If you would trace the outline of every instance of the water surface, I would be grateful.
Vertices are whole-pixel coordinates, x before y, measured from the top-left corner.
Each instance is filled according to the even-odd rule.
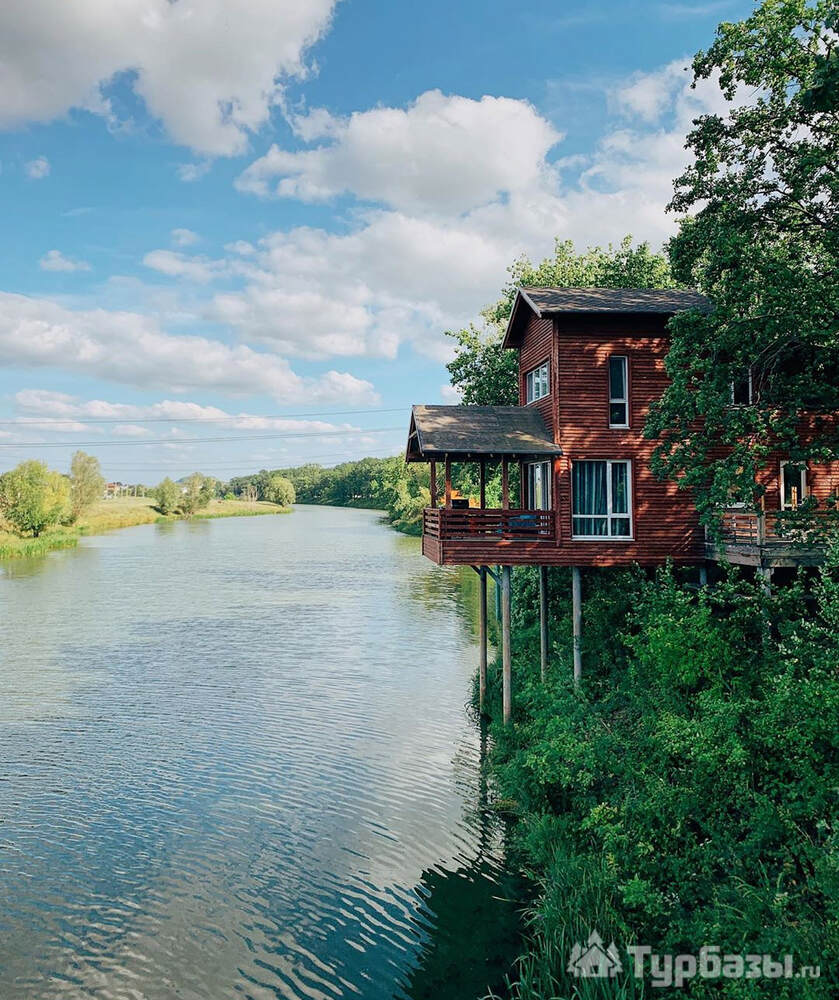
[[[473,634],[475,595],[469,574],[440,571],[421,558],[417,541],[389,531],[374,512],[300,507],[292,515],[149,525],[85,540],[81,548],[0,568],[0,998],[11,1000],[84,997],[210,1000],[217,998],[435,997],[467,1000],[499,982],[516,947],[515,891],[502,870],[502,832],[484,809],[480,734],[466,710],[476,657]]]

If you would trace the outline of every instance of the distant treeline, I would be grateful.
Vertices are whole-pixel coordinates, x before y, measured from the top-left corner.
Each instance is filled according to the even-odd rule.
[[[420,534],[422,510],[430,501],[428,468],[425,464],[406,466],[403,457],[366,458],[328,468],[312,463],[292,468],[264,470],[248,476],[234,477],[226,486],[234,495],[263,499],[273,476],[279,475],[292,482],[298,503],[377,509],[385,511],[396,528],[409,534]]]

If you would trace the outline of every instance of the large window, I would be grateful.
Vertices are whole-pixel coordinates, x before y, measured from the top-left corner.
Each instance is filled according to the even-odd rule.
[[[598,461],[575,461],[572,466],[573,520],[573,537],[595,539],[607,537],[628,538],[632,537],[631,496],[631,470],[629,461],[602,460]]]
[[[781,462],[781,503],[782,509],[789,510],[795,509],[807,497],[807,471],[805,466],[790,462]]]
[[[526,403],[534,402],[547,396],[550,392],[549,381],[549,365],[547,361],[538,367],[528,372],[526,376]]]
[[[612,356],[609,360],[609,421],[610,427],[625,428],[629,426],[627,360],[626,356]]]
[[[538,463],[528,463],[525,468],[526,472],[527,492],[527,504],[530,510],[550,510],[550,496],[551,462],[540,462]]]

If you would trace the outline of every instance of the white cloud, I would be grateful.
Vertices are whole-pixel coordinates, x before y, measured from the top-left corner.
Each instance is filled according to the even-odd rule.
[[[48,251],[40,260],[39,263],[40,268],[45,271],[64,272],[86,271],[90,269],[90,264],[85,261],[69,258],[56,249]]]
[[[320,108],[296,122],[297,132],[308,142],[322,139],[322,144],[310,150],[289,153],[275,146],[242,174],[236,184],[241,190],[318,202],[348,191],[366,201],[383,202],[401,211],[459,213],[495,200],[501,194],[541,187],[546,169],[545,156],[562,136],[527,102],[486,96],[478,101],[459,96],[444,96],[439,90],[421,94],[408,109],[382,107],[353,114],[347,119],[336,119]]]
[[[45,156],[41,156],[26,163],[24,168],[26,173],[29,178],[38,180],[46,178],[50,174],[51,166],[49,161]],[[0,60],[0,80],[2,80],[2,72],[3,70],[2,63]],[[3,97],[0,97],[1,102]]]
[[[380,108],[339,120],[320,109],[295,123],[303,139],[320,144],[302,153],[269,152],[240,176],[239,187],[261,194],[278,193],[306,200],[349,192],[359,200],[353,230],[337,233],[302,226],[263,238],[238,272],[246,277],[245,288],[215,295],[208,316],[231,324],[243,338],[271,345],[285,354],[314,357],[336,354],[392,357],[406,341],[428,356],[444,360],[452,350],[442,331],[469,323],[483,306],[497,297],[510,263],[524,252],[536,260],[551,252],[555,237],[574,240],[579,247],[616,242],[627,233],[658,246],[673,232],[676,221],[665,213],[674,179],[686,166],[685,137],[694,116],[726,106],[713,80],[692,90],[684,59],[626,81],[610,95],[618,115],[590,155],[550,160],[560,133],[526,102],[488,98],[478,101],[426,93],[407,109]]]
[[[100,310],[71,310],[47,300],[0,292],[0,350],[7,366],[60,368],[141,388],[159,387],[178,394],[203,388],[232,395],[263,394],[271,396],[281,403],[315,403],[372,404],[379,399],[372,385],[347,373],[332,370],[315,377],[303,377],[294,372],[283,357],[196,336],[167,334],[150,318],[135,313]]]
[[[143,259],[143,265],[171,277],[182,277],[200,283],[206,283],[223,274],[226,269],[225,261],[215,261],[205,257],[193,257],[174,251],[162,249],[157,249],[146,254]]]
[[[192,245],[198,242],[200,238],[197,233],[186,228],[174,228],[170,233],[173,244],[179,247],[184,247]]]
[[[174,141],[209,156],[239,154],[247,148],[248,136],[262,127],[282,94],[282,79],[303,74],[305,51],[329,26],[334,0],[243,0],[234,7],[226,0],[119,0],[32,0],[0,5],[0,128],[50,120],[78,107],[104,114],[111,114],[103,89],[120,73],[129,73],[134,90],[154,117],[160,119]]]
[[[208,173],[211,167],[210,161],[203,161],[195,163],[183,163],[178,165],[176,169],[179,179],[186,183],[193,183],[199,180]]]

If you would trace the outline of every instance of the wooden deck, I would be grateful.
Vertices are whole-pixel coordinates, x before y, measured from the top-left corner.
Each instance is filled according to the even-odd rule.
[[[519,509],[480,509],[426,508],[424,512],[423,531],[423,554],[439,564],[478,564],[499,563],[514,565],[549,563],[551,554],[556,552],[556,534],[555,513],[551,511]]]
[[[824,559],[824,549],[814,532],[805,532],[800,528],[789,525],[781,512],[758,513],[741,511],[728,511],[723,516],[721,539],[716,540],[706,536],[706,558],[715,561],[726,561],[735,564],[776,568],[818,565]]]

